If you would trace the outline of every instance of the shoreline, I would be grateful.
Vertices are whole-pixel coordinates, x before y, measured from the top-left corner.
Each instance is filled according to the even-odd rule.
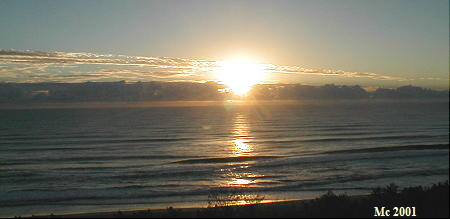
[[[243,208],[252,206],[265,207],[276,207],[282,205],[290,205],[301,204],[314,201],[314,197],[309,199],[298,199],[290,200],[272,201],[254,204],[232,205],[224,207],[203,207],[199,206],[185,207],[174,208],[169,206],[165,208],[159,208],[151,209],[153,208],[143,209],[122,210],[118,209],[113,211],[110,210],[93,212],[81,212],[77,213],[57,214],[34,215],[20,216],[15,217],[36,218],[47,218],[51,217],[66,218],[97,218],[122,217],[128,217],[145,216],[156,217],[163,216],[172,211],[178,211],[178,213],[195,215],[198,211],[210,209],[217,209],[230,207],[235,208]],[[351,196],[356,198],[359,196],[368,196],[366,195],[358,195],[354,196]]]
[[[397,215],[398,216],[439,217],[448,218],[449,214],[449,180],[428,186],[418,186],[403,188],[401,191],[398,186],[392,183],[383,188],[379,187],[375,188],[370,194],[362,195],[347,195],[346,193],[337,195],[331,191],[316,198],[295,200],[277,201],[270,201],[266,203],[260,201],[252,204],[238,205],[231,205],[224,202],[213,202],[220,204],[213,207],[184,207],[178,208],[168,207],[165,209],[146,209],[124,210],[98,212],[74,213],[62,214],[58,215],[52,214],[24,217],[29,218],[136,218],[193,218],[252,217],[278,217],[282,218],[293,217],[373,217],[378,212],[374,209],[381,208],[389,209],[394,214],[395,208],[414,208],[414,215]],[[402,211],[407,212],[411,213],[412,211]]]

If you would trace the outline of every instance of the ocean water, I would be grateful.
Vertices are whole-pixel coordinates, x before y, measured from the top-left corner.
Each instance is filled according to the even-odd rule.
[[[265,201],[313,198],[332,190],[337,193],[366,194],[376,187],[394,183],[401,187],[417,185],[428,185],[449,179],[449,114],[448,101],[433,101],[421,102],[365,101],[354,102],[303,103],[299,102],[263,102],[257,103],[225,102],[198,106],[144,107],[78,107],[27,109],[0,109],[0,216],[19,216],[117,210],[194,206],[207,206],[213,191],[226,191],[234,189],[241,194],[263,196]]]

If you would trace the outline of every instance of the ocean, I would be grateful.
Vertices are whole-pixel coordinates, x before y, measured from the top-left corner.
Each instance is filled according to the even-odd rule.
[[[108,104],[92,106],[21,108],[0,108],[0,217],[142,209],[174,207],[206,206],[217,198],[217,194],[226,194],[230,191],[249,197],[256,195],[266,201],[273,201],[315,198],[331,190],[336,193],[359,194],[368,194],[375,188],[394,183],[401,187],[430,184],[449,180],[449,112],[448,101],[346,101],[312,102],[277,101],[255,102],[226,101],[204,104],[127,106],[127,104],[108,106]],[[242,199],[237,204],[246,204],[252,200]]]

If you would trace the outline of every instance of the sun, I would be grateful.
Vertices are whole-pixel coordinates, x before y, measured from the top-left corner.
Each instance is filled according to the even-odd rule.
[[[217,63],[219,67],[218,71],[216,72],[217,80],[230,88],[235,95],[245,96],[252,87],[252,86],[261,82],[264,78],[264,65],[255,63],[248,60],[242,59],[234,59],[236,60],[224,61],[218,61]]]

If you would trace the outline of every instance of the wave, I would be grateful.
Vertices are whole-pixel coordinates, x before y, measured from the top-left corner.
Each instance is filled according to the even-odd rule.
[[[4,150],[7,151],[16,151],[31,152],[50,151],[79,151],[92,150],[96,150],[100,148],[98,147],[47,147],[39,148],[41,147],[35,148],[29,148],[25,147],[23,148],[17,147],[13,147],[15,148],[9,148]]]
[[[401,146],[381,147],[369,148],[357,149],[341,150],[324,152],[327,153],[331,154],[342,153],[359,153],[380,152],[393,151],[414,150],[436,150],[449,149],[449,144],[432,144],[428,145],[411,145]]]
[[[61,135],[15,135],[2,135],[3,140],[14,140],[12,141],[21,140],[38,140],[57,139],[74,139],[93,138],[108,138],[115,137],[113,138],[122,137],[127,137],[124,135],[120,136],[116,135],[106,136],[108,135],[94,135],[90,134],[80,135],[65,135],[61,134]]]
[[[25,193],[35,194],[33,198],[6,200],[4,199],[0,201],[0,205],[5,207],[10,206],[45,205],[51,204],[64,205],[77,204],[73,201],[80,201],[85,204],[89,202],[93,204],[113,204],[119,202],[133,203],[139,199],[146,199],[148,203],[158,201],[154,198],[160,198],[181,196],[183,197],[208,195],[212,191],[222,191],[226,192],[228,188],[233,191],[245,193],[266,192],[281,192],[304,191],[318,191],[318,192],[331,190],[335,191],[344,190],[370,190],[374,188],[370,187],[362,187],[357,185],[349,187],[342,187],[337,184],[370,180],[378,180],[410,176],[417,176],[448,175],[448,168],[440,168],[442,169],[404,171],[382,172],[371,174],[355,174],[344,176],[332,176],[324,178],[307,180],[293,180],[289,183],[276,186],[267,186],[259,187],[251,186],[247,187],[215,186],[183,185],[191,188],[180,190],[177,185],[165,186],[173,188],[168,190],[164,189],[158,190],[164,186],[150,186],[132,185],[121,187],[117,187],[97,189],[77,189],[62,191],[40,191],[36,190],[24,191],[15,191],[9,192],[11,196],[17,197],[13,193],[27,194]],[[36,196],[37,191],[42,196]]]
[[[359,154],[354,153],[348,154],[334,154],[334,155],[323,153],[311,156],[289,157],[253,164],[253,167],[260,168],[278,168],[288,166],[290,167],[301,166],[304,168],[307,166],[330,163],[339,163],[345,161],[350,161],[354,162],[368,160],[376,160],[399,159],[405,159],[425,157],[437,157],[447,155],[442,153],[431,152],[429,153],[423,153],[409,154],[406,156],[403,154],[398,153],[386,154],[375,156],[371,154],[363,154],[363,156]]]
[[[203,169],[195,170],[190,169],[192,170],[186,170],[164,171],[151,171],[146,172],[144,171],[125,174],[113,176],[110,177],[114,179],[127,180],[138,180],[149,179],[153,180],[161,178],[174,178],[178,179],[183,178],[185,179],[189,177],[196,177],[211,176],[213,172],[209,169]]]
[[[376,140],[392,140],[413,139],[432,138],[444,136],[445,135],[395,135],[393,136],[369,136],[363,137],[341,138],[325,138],[303,139],[298,139],[274,140],[269,140],[257,141],[254,143],[285,143],[316,142],[328,142],[349,141],[355,141]]]
[[[185,163],[189,164],[204,163],[220,163],[239,162],[252,161],[256,160],[272,158],[280,158],[283,156],[243,156],[239,157],[234,157],[214,158],[208,158],[194,159],[190,159],[173,162],[174,163]]]
[[[66,162],[71,161],[99,161],[116,160],[120,160],[143,159],[173,159],[188,158],[192,158],[196,156],[189,156],[167,155],[119,155],[117,156],[88,156],[66,157],[62,157],[44,158],[24,159],[8,160],[0,161],[0,165],[16,165],[20,164],[41,163]]]
[[[140,199],[163,198],[171,196],[184,196],[203,195],[208,194],[209,189],[195,189],[184,191],[179,191],[175,190],[171,191],[160,191],[148,189],[144,191],[137,189],[131,191],[129,190],[125,190],[123,191],[111,189],[87,189],[83,190],[76,189],[72,190],[68,190],[64,192],[40,192],[42,197],[26,198],[18,198],[11,200],[0,200],[0,206],[4,207],[9,206],[45,205],[53,204],[62,205],[71,205],[75,201],[82,201],[83,204],[87,204],[90,201],[96,201],[91,204],[99,204],[100,200],[110,204],[115,201],[124,202],[128,203],[133,199]],[[22,194],[27,193],[23,191],[18,192]],[[30,191],[31,195],[36,191]],[[53,195],[58,194],[57,197]],[[9,193],[15,193],[14,191]],[[147,201],[151,203],[151,200]]]
[[[327,187],[325,188],[316,186],[323,186],[341,183],[352,182],[364,181],[369,180],[376,180],[402,177],[413,176],[421,177],[425,176],[444,175],[449,175],[449,168],[442,168],[440,169],[434,169],[403,171],[382,172],[371,174],[357,174],[342,176],[331,176],[327,178],[323,178],[319,180],[310,180],[301,182],[295,181],[289,185],[283,185],[271,188],[262,188],[262,190],[277,191],[306,191],[329,190],[339,190],[339,188],[333,187]]]
[[[101,139],[95,140],[85,140],[63,141],[41,141],[33,142],[33,145],[67,145],[94,144],[104,144],[127,143],[137,143],[160,142],[168,142],[191,141],[199,139],[197,138],[191,138],[185,137],[183,138],[149,138],[127,139],[109,139],[105,140]],[[2,143],[6,144],[28,144],[31,142],[25,141],[9,141],[5,142]]]

